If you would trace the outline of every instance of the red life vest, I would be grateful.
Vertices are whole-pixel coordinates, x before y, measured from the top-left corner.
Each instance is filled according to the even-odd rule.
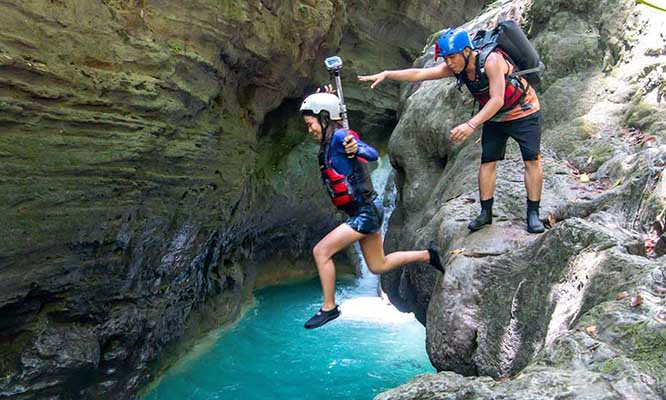
[[[374,197],[375,193],[371,183],[370,176],[366,165],[368,161],[362,157],[357,155],[351,160],[353,164],[352,176],[346,176],[338,172],[333,168],[332,163],[328,156],[329,147],[330,143],[326,143],[321,147],[319,155],[319,164],[322,180],[333,203],[336,207],[344,210],[353,205],[356,200],[365,200]],[[347,131],[359,141],[359,135],[351,130]]]
[[[489,80],[485,72],[484,64],[489,54],[494,51],[500,54],[505,60],[513,65],[515,70],[515,66],[508,54],[499,48],[495,48],[490,51],[482,51],[477,53],[477,57],[475,70],[476,80],[472,81],[468,79],[465,72],[460,74],[462,83],[463,81],[472,95],[479,103],[481,108],[490,100],[489,85]],[[498,113],[505,112],[513,108],[522,102],[527,92],[529,87],[523,84],[521,77],[516,77],[509,74],[505,74],[506,84],[505,83],[504,104]]]
[[[332,202],[337,207],[342,207],[354,203],[354,197],[350,187],[344,175],[340,174],[331,167],[322,169],[322,178],[327,189]]]

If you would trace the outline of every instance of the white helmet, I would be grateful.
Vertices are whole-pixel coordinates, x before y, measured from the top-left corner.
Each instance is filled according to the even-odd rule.
[[[300,112],[309,111],[316,115],[322,111],[327,111],[331,120],[342,120],[341,111],[339,98],[335,95],[330,93],[316,93],[305,98],[300,108]]]

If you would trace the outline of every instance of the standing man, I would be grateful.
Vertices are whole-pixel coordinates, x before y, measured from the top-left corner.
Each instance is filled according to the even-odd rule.
[[[381,72],[373,75],[357,77],[361,81],[372,81],[371,89],[386,79],[411,82],[456,77],[460,85],[464,83],[481,105],[480,111],[469,120],[450,130],[450,138],[455,143],[461,143],[470,136],[479,125],[483,123],[482,136],[482,155],[478,178],[481,214],[469,223],[468,228],[475,231],[492,222],[492,209],[496,178],[496,162],[504,159],[507,140],[510,136],[519,144],[525,167],[524,177],[527,194],[527,230],[531,233],[544,233],[544,227],[539,218],[539,206],[543,181],[540,150],[541,129],[543,124],[539,101],[534,90],[523,77],[510,76],[515,68],[507,54],[498,48],[488,53],[475,50],[467,31],[460,29],[448,29],[436,42],[435,59],[441,56],[445,62],[430,68],[415,68]]]

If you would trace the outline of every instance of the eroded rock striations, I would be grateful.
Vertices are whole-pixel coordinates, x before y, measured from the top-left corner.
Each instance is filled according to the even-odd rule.
[[[479,211],[476,176],[481,151],[475,136],[459,147],[449,143],[446,132],[469,117],[473,101],[457,92],[453,80],[425,82],[405,88],[401,118],[390,140],[391,160],[398,173],[399,206],[393,215],[386,243],[390,250],[427,245],[432,239],[441,247],[447,272],[443,277],[425,268],[408,268],[383,276],[382,282],[392,301],[406,310],[414,311],[427,328],[427,348],[432,363],[442,373],[419,377],[407,384],[380,395],[376,399],[549,399],[572,398],[617,399],[658,399],[666,397],[666,288],[666,260],[647,243],[659,242],[666,206],[662,174],[666,162],[664,86],[666,74],[666,39],[663,34],[663,13],[623,0],[568,2],[556,0],[536,0],[532,2],[499,2],[464,26],[474,32],[508,16],[521,19],[548,67],[539,93],[545,120],[542,144],[545,177],[541,216],[552,226],[541,236],[525,233],[525,197],[520,156],[516,145],[510,145],[507,160],[499,164],[494,225],[470,234],[465,225]],[[432,65],[432,47],[415,65]]]
[[[150,368],[165,350],[185,336],[185,329],[207,329],[235,319],[255,280],[254,262],[307,256],[312,243],[335,221],[319,184],[314,159],[316,147],[303,143],[303,130],[294,117],[306,84],[324,80],[322,59],[340,50],[348,66],[348,77],[414,61],[427,35],[446,21],[456,24],[476,14],[482,1],[424,2],[417,6],[395,1],[271,1],[241,2],[214,0],[178,1],[152,0],[0,0],[0,293],[0,399],[129,399],[150,379]],[[395,120],[396,86],[381,93],[381,104],[364,114],[376,127]],[[348,97],[351,104],[370,107],[368,97],[351,84]]]

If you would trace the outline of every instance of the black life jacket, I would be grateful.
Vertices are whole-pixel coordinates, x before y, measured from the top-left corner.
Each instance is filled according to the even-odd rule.
[[[357,155],[350,160],[352,164],[352,173],[348,176],[341,174],[335,170],[329,157],[330,140],[322,144],[320,149],[318,158],[322,181],[325,186],[333,204],[339,209],[351,214],[354,212],[358,203],[371,203],[377,195],[373,188],[369,172],[367,168],[367,160]],[[359,135],[351,130],[347,131],[359,141]]]
[[[513,66],[513,70],[516,70],[516,66],[506,52],[494,46],[482,50],[476,53],[475,80],[469,80],[465,71],[461,72],[458,76],[459,87],[464,83],[472,95],[479,103],[481,108],[490,100],[489,84],[489,80],[485,72],[485,62],[490,53],[495,52],[501,55],[505,61],[509,63]],[[497,113],[505,112],[522,103],[529,88],[529,84],[524,83],[520,76],[514,76],[508,73],[505,76],[505,83],[504,104]]]

